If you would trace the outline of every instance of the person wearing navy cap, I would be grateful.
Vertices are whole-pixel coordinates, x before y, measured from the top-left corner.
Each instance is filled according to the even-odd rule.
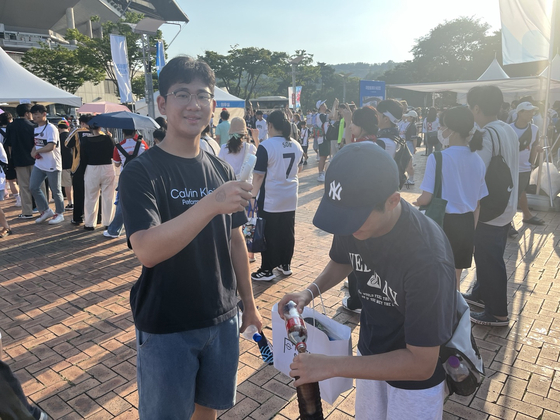
[[[333,159],[326,173],[324,194],[313,221],[315,226],[334,235],[327,266],[314,282],[301,292],[289,293],[281,299],[278,308],[293,300],[300,311],[312,301],[311,290],[315,295],[336,286],[352,272],[356,275],[362,308],[357,356],[334,357],[317,354],[298,354],[292,363],[290,375],[297,378],[295,386],[335,377],[356,378],[356,419],[442,419],[445,395],[445,372],[439,360],[439,347],[451,338],[456,318],[457,297],[453,254],[448,240],[440,227],[400,197],[398,169],[394,159],[374,142],[363,142],[346,145]]]

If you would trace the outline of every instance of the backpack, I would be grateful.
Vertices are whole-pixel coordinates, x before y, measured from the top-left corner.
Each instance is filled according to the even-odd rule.
[[[445,366],[447,361],[450,356],[454,356],[458,358],[464,366],[466,366],[469,372],[468,376],[460,382],[457,382],[446,372],[446,380],[450,396],[454,393],[459,395],[466,396],[473,394],[482,383],[485,375],[485,370],[483,361],[479,350],[475,340],[472,334],[472,328],[470,318],[470,309],[460,292],[457,292],[457,315],[458,321],[454,328],[452,336],[445,344],[441,345],[439,354],[441,363]]]
[[[485,179],[488,191],[488,195],[480,200],[480,209],[479,220],[482,222],[487,222],[494,219],[502,214],[507,206],[514,187],[510,169],[501,153],[501,142],[497,131],[493,127],[488,127],[488,130],[492,130],[496,133],[499,148],[497,153],[495,153],[494,141],[491,132],[488,131],[492,145],[492,156],[486,172]]]
[[[390,136],[385,138],[387,138],[394,141],[397,145],[397,149],[394,158],[398,168],[399,178],[399,189],[401,189],[405,183],[407,179],[405,173],[409,163],[412,158],[411,153],[407,146],[405,141],[399,136]]]
[[[338,140],[339,124],[335,124],[337,123],[333,124],[329,124],[326,134],[326,140]]]
[[[123,163],[123,167],[127,165],[127,163],[136,157],[137,157],[141,145],[141,141],[136,141],[136,144],[133,152],[131,155],[127,153],[120,143],[117,143],[116,146],[117,148],[125,158],[125,162]]]

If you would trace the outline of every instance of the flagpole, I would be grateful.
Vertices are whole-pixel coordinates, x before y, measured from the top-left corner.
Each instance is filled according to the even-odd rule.
[[[551,25],[551,29],[549,43],[549,49],[548,70],[545,88],[545,103],[543,119],[544,117],[544,133],[541,133],[542,142],[546,148],[547,166],[547,171],[549,187],[549,196],[551,209],[553,207],[553,203],[550,169],[548,159],[548,140],[549,118],[548,111],[550,99],[550,90],[552,74],[552,64],[554,52],[554,45],[556,25],[557,2],[553,0],[552,4]],[[539,165],[537,184],[537,196],[540,192],[540,185],[541,165]],[[540,161],[542,162],[542,155],[541,153]]]

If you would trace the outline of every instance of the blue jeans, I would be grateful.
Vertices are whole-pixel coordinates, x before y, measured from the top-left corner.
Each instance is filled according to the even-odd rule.
[[[119,193],[117,192],[116,200],[115,203],[116,205],[114,217],[107,229],[108,233],[112,235],[120,235],[123,228],[123,218],[122,209],[119,198]]]
[[[508,316],[507,303],[507,274],[504,259],[504,253],[507,242],[507,236],[510,225],[500,226],[494,226],[479,222],[477,225],[475,233],[475,250],[474,257],[476,265],[477,281],[472,291],[474,299],[480,299],[484,301],[485,305],[485,312],[493,316]]]
[[[61,187],[61,171],[56,171],[50,172],[41,170],[34,166],[30,177],[29,188],[36,202],[38,210],[42,213],[47,210],[49,206],[45,196],[41,189],[41,185],[45,179],[48,179],[49,187],[51,190],[53,198],[55,202],[56,214],[63,214],[64,210],[64,202]]]
[[[211,327],[170,334],[151,334],[136,330],[137,355],[137,378],[139,397],[139,415],[141,420],[172,419],[190,419],[195,409],[195,404],[217,410],[230,409],[235,403],[237,372],[239,353],[239,332],[237,316]]]

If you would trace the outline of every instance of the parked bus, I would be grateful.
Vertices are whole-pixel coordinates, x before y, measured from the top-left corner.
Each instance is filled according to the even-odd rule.
[[[277,109],[285,109],[289,102],[287,97],[279,96],[264,96],[255,99],[251,99],[250,101],[254,110],[260,110],[264,112],[262,113],[268,114]]]

